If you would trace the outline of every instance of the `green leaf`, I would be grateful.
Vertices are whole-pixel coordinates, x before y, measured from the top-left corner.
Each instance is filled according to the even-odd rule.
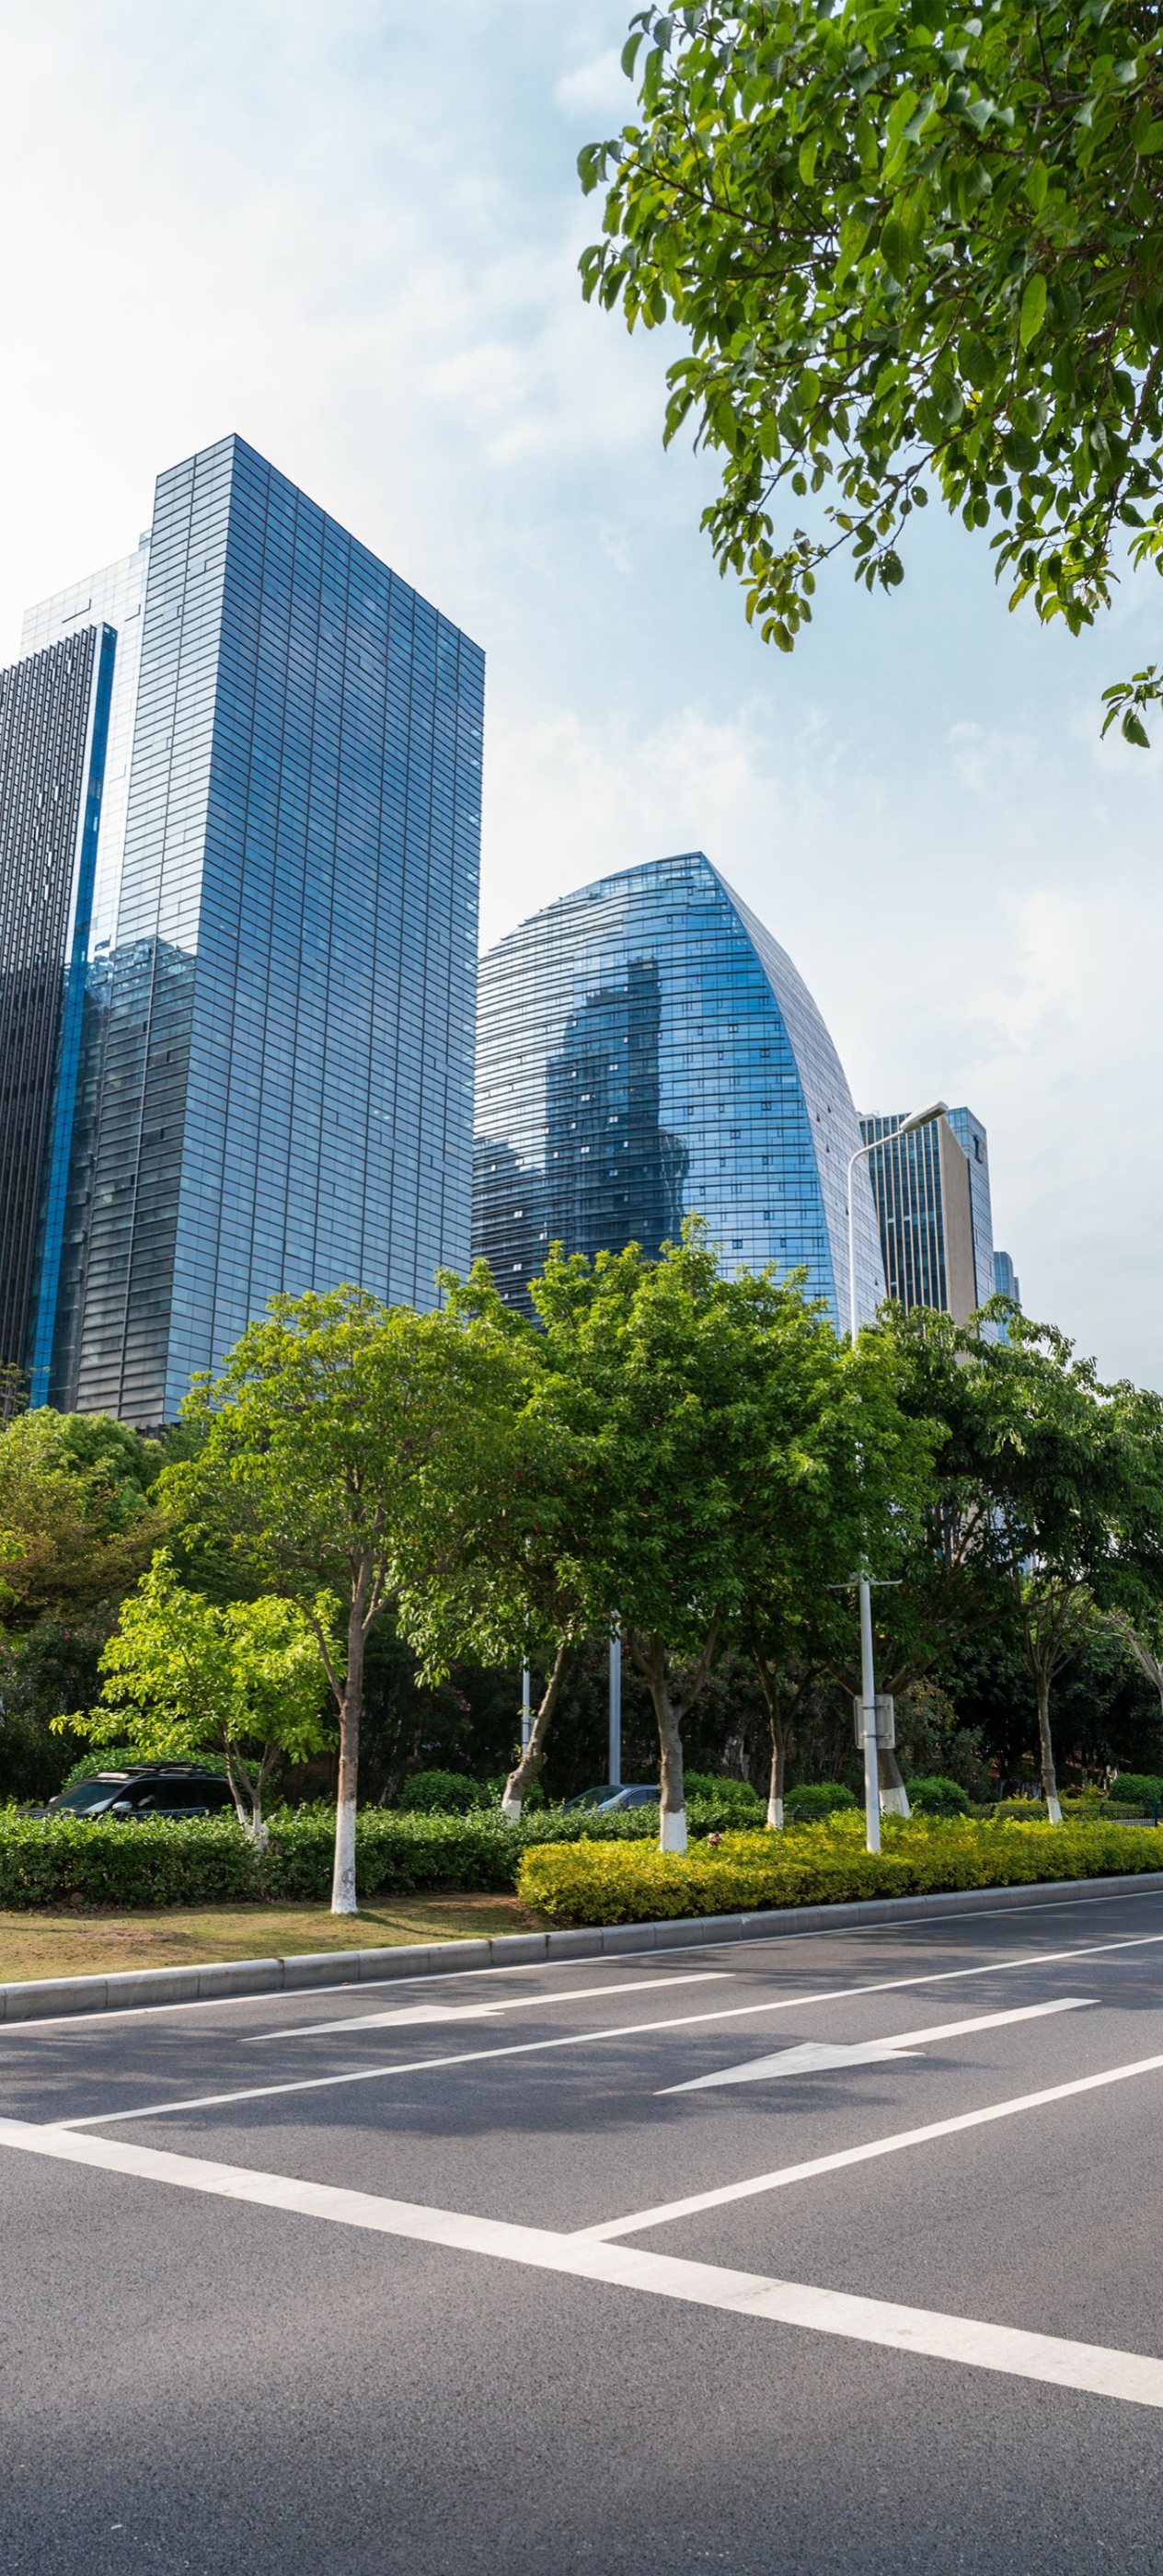
[[[883,227],[880,238],[880,250],[891,273],[902,285],[907,282],[910,264],[909,238],[904,226],[894,218],[890,218]]]
[[[1035,212],[1040,212],[1045,202],[1048,188],[1048,174],[1044,162],[1039,158],[1028,173],[1025,184],[1026,193]]]
[[[1045,275],[1039,271],[1028,277],[1023,293],[1019,326],[1019,336],[1023,349],[1028,348],[1042,327],[1046,311],[1047,289]]]
[[[1150,745],[1149,739],[1138,716],[1133,707],[1129,707],[1123,715],[1121,730],[1125,739],[1134,746],[1149,749]]]
[[[798,156],[798,165],[799,175],[805,186],[809,188],[813,185],[818,148],[818,136],[812,135],[801,144]]]

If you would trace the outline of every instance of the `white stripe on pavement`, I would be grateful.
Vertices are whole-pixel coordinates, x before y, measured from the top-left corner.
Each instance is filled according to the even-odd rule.
[[[808,2042],[660,2090],[656,2098],[743,2082],[897,2061],[914,2055],[921,2046],[970,2033],[1029,2021],[1089,2006],[1096,1998],[1066,1998],[903,2033],[875,2040],[848,2044]]]
[[[1162,2054],[1000,2103],[780,2169],[745,2181],[721,2187],[579,2231],[579,2237],[610,2240],[841,2169],[1043,2107],[1050,2104],[1163,2069]]]
[[[13,2121],[0,2120],[0,2146],[275,2210],[535,2267],[554,2273],[1024,2379],[1159,2409],[1163,2407],[1163,2362],[1158,2358],[653,2254],[581,2234],[567,2235],[395,2201],[353,2191]]]
[[[417,2027],[426,2023],[444,2023],[479,2020],[522,2009],[545,2008],[563,2003],[596,1998],[616,1999],[624,1994],[732,1979],[734,1971],[707,1971],[627,1981],[617,1987],[604,1983],[599,1986],[521,1996],[502,1995],[480,2003],[466,2004],[417,2003],[400,2009],[370,2012],[353,2017],[244,2035],[239,2044],[252,2045],[302,2036],[352,2032],[366,2028]]]

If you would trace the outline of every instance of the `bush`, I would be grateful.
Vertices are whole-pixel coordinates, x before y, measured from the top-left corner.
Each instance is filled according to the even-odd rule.
[[[723,1808],[760,1814],[764,1812],[765,1804],[751,1784],[733,1776],[706,1774],[687,1770],[684,1775],[685,1790],[688,1800],[710,1803]]]
[[[785,1816],[800,1822],[815,1822],[834,1812],[857,1809],[857,1802],[851,1790],[842,1783],[824,1782],[798,1785],[785,1795]]]
[[[981,1823],[962,1819],[885,1819],[883,1849],[869,1854],[861,1845],[858,1823],[839,1817],[831,1824],[812,1826],[789,1838],[768,1833],[729,1835],[717,1848],[695,1847],[682,1856],[598,1843],[544,1846],[525,1850],[516,1881],[524,1901],[560,1925],[611,1924],[993,1886],[999,1887],[1163,1869],[1163,1828],[1128,1834],[1116,1825],[1061,1826]]]
[[[1163,1780],[1155,1775],[1139,1775],[1131,1773],[1120,1773],[1112,1785],[1109,1798],[1115,1806],[1152,1807],[1163,1804]]]
[[[932,1775],[924,1778],[908,1780],[905,1785],[910,1804],[914,1812],[930,1815],[969,1815],[970,1802],[966,1792],[958,1783],[942,1775]]]
[[[474,1780],[467,1775],[437,1769],[417,1772],[405,1780],[396,1803],[397,1811],[403,1813],[466,1813],[487,1803],[486,1794]]]

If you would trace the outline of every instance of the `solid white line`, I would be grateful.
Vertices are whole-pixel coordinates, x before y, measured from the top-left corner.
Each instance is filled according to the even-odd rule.
[[[607,1998],[665,1987],[673,1988],[677,1980],[672,1975],[648,1979],[630,1980],[618,1986],[601,1985],[555,1993],[513,1997],[500,1996],[484,2002],[464,2005],[421,2002],[401,2009],[368,2013],[353,2017],[245,2035],[239,2044],[252,2045],[302,2036],[357,2031],[362,2029],[479,2020],[522,2009],[545,2008],[576,2000]],[[733,1971],[705,1971],[681,1977],[683,1986],[704,1982],[731,1980]]]
[[[612,2239],[884,2156],[1163,2069],[1163,2054],[960,2115],[791,2166],[579,2231],[579,2236]]]
[[[828,1991],[822,1994],[770,1999],[747,2005],[576,2034],[351,2071],[326,2077],[307,2078],[84,2116],[57,2125],[75,2129],[119,2124],[123,2121],[168,2114],[374,2080],[384,2077],[445,2070],[463,2065],[728,2020],[770,2012],[809,2008],[821,2003],[1001,1972],[992,1964]],[[1104,1954],[1107,1950],[1150,1945],[1163,1937],[1151,1936],[1000,1963],[1003,1969],[1019,1969]]]
[[[149,2149],[3,2119],[0,2123],[0,2144],[53,2159],[400,2238],[493,2257],[571,2277],[662,2297],[1113,2399],[1163,2409],[1163,2360],[1147,2356],[650,2253],[580,2235],[564,2235]]]
[[[923,2045],[970,2033],[1025,2022],[1089,2006],[1096,1998],[1065,1998],[917,2030],[909,2030],[877,2040],[852,2043],[807,2043],[660,2090],[655,2098],[789,2074],[817,2072],[865,2064],[886,2063],[914,2055]]]

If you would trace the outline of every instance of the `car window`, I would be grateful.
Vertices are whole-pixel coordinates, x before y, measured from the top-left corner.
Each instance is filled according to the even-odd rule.
[[[86,1813],[124,1795],[127,1783],[91,1778],[76,1784],[53,1801],[54,1812]]]

